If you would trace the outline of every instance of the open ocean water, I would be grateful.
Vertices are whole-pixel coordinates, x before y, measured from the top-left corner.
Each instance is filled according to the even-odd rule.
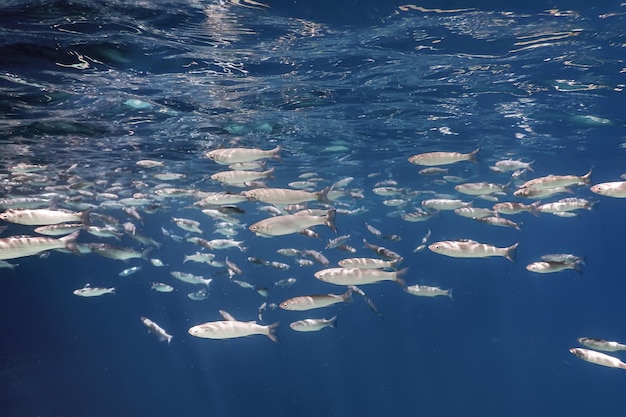
[[[619,415],[625,411],[626,371],[581,361],[569,351],[582,336],[626,343],[626,277],[623,275],[626,200],[602,196],[590,191],[591,184],[619,181],[626,172],[626,4],[615,1],[425,1],[418,4],[372,1],[3,1],[0,6],[0,198],[44,197],[45,207],[90,213],[93,226],[104,226],[98,215],[114,217],[119,239],[79,231],[79,248],[100,242],[146,252],[144,259],[115,260],[91,253],[77,255],[55,251],[5,261],[15,266],[0,269],[0,416],[439,416],[502,417]],[[229,214],[236,221],[227,237],[220,223],[194,206],[200,192],[241,192],[259,186],[225,185],[209,177],[227,169],[204,155],[219,148],[281,148],[280,159],[265,159],[265,169],[274,169],[273,176],[261,180],[269,187],[318,190],[333,186],[331,203],[310,202],[308,208],[336,209],[337,235],[323,225],[313,227],[319,239],[298,234],[262,238],[247,227],[270,216],[263,203],[248,201],[236,204],[245,214]],[[528,212],[503,217],[519,223],[521,228],[497,227],[444,210],[422,222],[405,221],[428,198],[460,199],[490,209],[497,202],[535,202],[512,194],[526,181],[548,175],[582,175],[592,169],[591,181],[569,187],[569,192],[543,199],[542,204],[571,196],[596,202],[591,209],[563,216]],[[452,297],[414,297],[393,281],[359,286],[367,297],[354,293],[353,302],[302,312],[271,308],[288,298],[312,294],[344,294],[346,288],[317,280],[313,274],[348,257],[379,257],[363,245],[363,239],[402,255],[406,284],[452,289]],[[277,343],[262,335],[223,340],[196,338],[187,333],[191,326],[222,319],[220,309],[230,313],[237,321],[279,322]],[[501,257],[475,259],[447,257],[427,249],[415,250],[424,243],[468,239],[505,248],[518,242],[514,263]],[[426,176],[408,157],[432,151],[467,153],[479,147],[478,159],[438,167],[448,171]],[[525,267],[543,255],[567,253],[585,258],[580,272],[570,269],[546,275],[530,272]],[[483,198],[464,194],[454,188],[459,183],[509,184],[504,191]],[[337,318],[336,327],[308,333],[292,331],[290,323],[305,318]],[[206,287],[179,281],[169,273],[179,271],[212,279],[206,300],[191,300],[187,295]],[[182,261],[196,252],[215,253],[215,261],[230,260],[242,270],[231,279],[225,266]],[[245,247],[208,251],[186,239],[234,238]],[[532,162],[532,172],[495,172],[495,162],[510,159]],[[329,266],[305,257],[287,257],[276,252],[283,248],[320,251],[330,262]],[[33,226],[4,222],[1,239],[19,235],[37,236]],[[174,336],[171,342],[161,341],[139,319],[145,315]],[[73,292],[88,285],[116,290],[98,297],[77,297]],[[199,221],[203,234],[181,230],[171,217]],[[132,222],[138,233],[157,243],[140,243],[121,228],[123,223]],[[326,247],[329,240],[344,235],[355,252]],[[248,258],[287,263],[289,270],[253,263]],[[175,287],[168,293],[151,290],[151,282],[160,282]],[[162,197],[163,188],[183,189],[181,197]],[[163,166],[144,168],[136,164],[140,159],[162,162]],[[128,215],[122,208],[134,207],[142,221]],[[135,274],[119,276],[121,271],[139,266]],[[626,352],[606,352],[626,361]],[[295,259],[309,259],[312,265],[299,266]],[[291,287],[274,284],[292,277]],[[373,190],[386,185],[389,196]]]

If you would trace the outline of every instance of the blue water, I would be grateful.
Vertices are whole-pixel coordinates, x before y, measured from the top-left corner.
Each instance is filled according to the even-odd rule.
[[[372,191],[378,181],[392,180],[408,191],[432,192],[414,197],[403,210],[410,211],[435,193],[457,196],[453,183],[439,184],[406,161],[411,154],[433,151],[468,152],[480,146],[479,162],[449,165],[449,173],[472,181],[509,182],[510,176],[492,172],[489,167],[507,157],[536,162],[523,178],[593,172],[592,184],[618,180],[626,171],[625,77],[626,7],[618,2],[426,2],[412,6],[402,2],[338,1],[256,3],[228,1],[3,1],[0,10],[0,197],[38,195],[48,186],[81,181],[94,183],[87,190],[98,193],[118,183],[124,196],[144,192],[162,206],[153,214],[139,210],[145,221],[137,229],[162,244],[148,255],[168,265],[159,269],[145,260],[119,261],[88,254],[80,256],[56,252],[8,261],[19,267],[0,270],[0,415],[5,416],[476,416],[622,415],[626,373],[584,362],[568,352],[581,336],[626,342],[623,263],[625,201],[594,195],[587,186],[575,188],[575,196],[598,201],[596,207],[571,218],[523,213],[510,218],[522,223],[522,231],[493,227],[445,211],[425,223],[406,223]],[[413,297],[389,281],[362,287],[381,314],[376,316],[356,294],[354,302],[305,313],[276,310],[264,312],[263,324],[279,321],[279,345],[262,336],[225,340],[202,340],[186,334],[189,326],[220,319],[221,309],[244,321],[256,320],[262,296],[230,282],[224,269],[181,261],[200,247],[164,236],[160,227],[184,236],[171,221],[172,216],[199,220],[206,239],[218,238],[212,220],[191,206],[192,197],[157,201],[153,188],[162,182],[134,164],[143,158],[165,161],[164,171],[186,174],[170,186],[204,191],[239,190],[210,180],[209,175],[225,169],[202,156],[212,148],[240,146],[268,149],[282,145],[282,161],[268,160],[275,173],[267,186],[286,187],[303,173],[316,172],[320,189],[348,176],[355,178],[348,188],[362,191],[364,198],[340,198],[334,207],[365,212],[337,215],[338,234],[349,234],[357,256],[373,256],[361,243],[363,238],[402,254],[407,283],[453,288],[453,299]],[[312,276],[322,265],[302,266],[275,252],[279,247],[321,250],[333,264],[351,254],[323,247],[336,234],[318,225],[319,240],[295,235],[265,239],[243,228],[236,237],[249,249],[215,251],[218,260],[230,259],[243,269],[242,280],[271,289],[267,301],[274,304],[296,295],[343,292],[342,288],[318,281]],[[430,229],[430,242],[466,238],[506,247],[518,241],[517,260],[448,258],[428,251],[412,252]],[[571,253],[587,257],[582,276],[571,270],[545,275],[529,273],[524,267],[546,253]],[[208,300],[192,301],[186,296],[198,288],[175,280],[168,273],[177,270],[213,277]],[[9,169],[20,162],[45,165],[46,183],[12,183]],[[300,318],[338,316],[337,328],[308,334],[291,331],[288,324]],[[147,315],[175,337],[169,345],[148,332],[138,318]],[[84,299],[71,293],[87,284],[116,288],[116,294]],[[268,216],[258,204],[245,202],[241,222],[247,226]],[[145,250],[144,246],[125,236],[120,242],[80,233],[79,243],[104,242]],[[287,271],[251,264],[248,256],[289,263]],[[393,242],[372,236],[365,223],[403,239]],[[10,225],[1,237],[34,233],[31,226]],[[172,294],[150,290],[152,281],[163,281],[177,288]],[[98,206],[93,211],[129,221],[121,210]],[[71,189],[58,201],[61,208],[76,209],[68,199],[79,195]],[[275,280],[297,277],[291,288],[271,288]],[[133,276],[119,277],[118,272],[135,265],[143,268]],[[82,196],[82,203],[101,205],[103,200]],[[475,207],[490,207],[493,203],[475,198]],[[509,194],[500,201],[523,201]]]

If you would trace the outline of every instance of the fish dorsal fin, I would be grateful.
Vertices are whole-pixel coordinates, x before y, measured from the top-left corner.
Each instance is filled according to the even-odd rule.
[[[237,321],[234,317],[227,312],[223,310],[219,310],[220,315],[226,320],[229,321]]]
[[[470,239],[458,239],[459,242],[470,243],[478,243],[477,241]]]

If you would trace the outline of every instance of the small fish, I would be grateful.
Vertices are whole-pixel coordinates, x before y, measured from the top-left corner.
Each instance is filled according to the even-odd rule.
[[[186,294],[188,298],[194,301],[200,301],[204,300],[208,298],[208,291],[205,289],[201,289],[197,291]]]
[[[159,292],[165,293],[169,293],[174,291],[174,287],[171,286],[167,284],[159,282],[152,282],[151,285],[151,289],[156,291]]]
[[[180,228],[186,231],[198,233],[202,234],[204,232],[198,227],[200,226],[200,222],[189,219],[172,217],[172,221]]]
[[[88,284],[86,284],[85,287],[73,291],[73,294],[78,296],[85,297],[93,297],[100,296],[106,294],[115,294],[115,288],[92,287]]]
[[[471,152],[465,154],[457,152],[433,152],[418,154],[412,156],[408,158],[409,162],[416,165],[429,166],[434,166],[445,165],[455,163],[462,161],[468,161],[475,162],[477,161],[476,157],[479,151],[479,147]]]
[[[141,270],[142,268],[142,266],[136,266],[129,268],[122,271],[117,275],[123,277],[129,276]]]
[[[290,324],[290,328],[296,331],[303,332],[309,332],[318,331],[326,327],[335,328],[335,324],[337,320],[337,315],[329,319],[306,319],[297,321]]]
[[[364,238],[363,242],[365,246],[384,258],[396,261],[397,264],[401,263],[403,258],[400,255],[393,251],[384,247],[373,244],[368,243]]]
[[[520,170],[520,169],[533,171],[532,165],[535,161],[528,162],[524,162],[520,160],[506,159],[508,160],[501,160],[495,163],[495,167],[499,169],[500,171],[504,172]]]
[[[141,160],[136,162],[136,165],[142,168],[146,168],[163,167],[164,165],[164,161],[145,160]]]
[[[282,279],[274,283],[275,286],[284,287],[289,287],[296,283],[298,279],[294,278],[285,278],[287,279]]]
[[[407,292],[412,295],[417,296],[429,297],[446,296],[452,299],[451,290],[445,290],[438,287],[419,285],[412,285],[414,286],[409,286],[403,289]]]
[[[185,273],[178,271],[171,271],[170,274],[173,277],[179,280],[190,284],[201,285],[206,285],[208,288],[212,281],[211,277],[206,279],[201,276],[194,275],[189,273]]]
[[[366,223],[366,228],[375,236],[380,237],[382,234],[382,232],[374,227]]]
[[[153,333],[157,335],[161,341],[167,341],[168,345],[171,341],[173,336],[168,334],[163,328],[153,321],[147,318],[142,316],[140,319],[145,326]]]

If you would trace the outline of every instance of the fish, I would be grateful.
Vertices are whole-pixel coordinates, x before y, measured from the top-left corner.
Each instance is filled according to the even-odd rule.
[[[432,297],[442,296],[446,296],[452,299],[451,290],[445,290],[438,287],[431,286],[417,285],[411,285],[413,286],[408,286],[404,288],[405,292],[415,296]]]
[[[427,200],[423,200],[421,203],[422,206],[433,210],[444,211],[448,210],[450,211],[464,207],[470,207],[472,203],[470,202],[465,202],[461,200],[455,199],[429,199]]]
[[[485,217],[492,217],[498,215],[495,211],[488,209],[484,208],[466,207],[462,207],[454,210],[454,213],[462,217],[470,218],[479,220]]]
[[[557,187],[553,188],[521,188],[517,190],[513,193],[515,197],[532,198],[541,199],[551,197],[557,194],[565,193],[572,194],[573,192],[572,190],[566,187]]]
[[[514,171],[522,169],[526,169],[532,171],[533,171],[532,165],[535,161],[528,162],[524,162],[520,160],[506,159],[508,160],[502,160],[498,161],[494,164],[496,168],[503,172]]]
[[[498,192],[506,192],[509,186],[507,185],[496,184],[485,182],[478,182],[476,183],[469,183],[459,184],[455,186],[455,190],[463,194],[476,196],[487,195],[492,194]]]
[[[326,213],[321,215],[301,214],[296,213],[289,215],[284,215],[268,218],[255,223],[249,227],[250,231],[254,232],[257,236],[270,237],[290,234],[299,232],[312,226],[324,224],[336,233],[337,231],[334,221],[335,217],[335,210],[330,208]]]
[[[441,241],[432,243],[428,247],[432,252],[451,257],[464,258],[504,257],[511,261],[515,261],[515,251],[519,243],[516,243],[508,247],[500,248],[489,244],[481,243],[471,240],[458,240],[454,241]]]
[[[583,345],[592,349],[600,350],[609,352],[622,351],[626,350],[626,344],[622,344],[618,342],[612,341],[608,341],[600,339],[582,337],[577,339],[579,343]]]
[[[169,334],[161,327],[153,321],[143,316],[139,318],[143,324],[153,333],[158,336],[160,341],[165,341],[169,344],[173,338],[173,336]]]
[[[274,169],[273,167],[265,171],[248,171],[238,170],[222,171],[211,175],[210,178],[215,181],[225,184],[231,184],[231,185],[248,183],[262,178],[273,178]]]
[[[12,223],[26,225],[35,225],[39,226],[44,225],[50,225],[75,221],[80,221],[87,226],[91,224],[89,217],[90,209],[80,212],[70,212],[58,210],[42,209],[9,209],[0,214],[0,220]]]
[[[163,167],[165,163],[164,161],[144,160],[140,160],[136,162],[136,165],[142,168],[146,168]]]
[[[262,159],[272,158],[277,160],[281,160],[280,153],[283,148],[279,145],[274,148],[269,150],[265,150],[254,148],[229,148],[213,150],[205,153],[205,157],[221,165],[228,165],[238,163],[253,162]]]
[[[537,217],[539,214],[538,207],[540,203],[539,201],[531,204],[526,204],[515,202],[504,202],[495,204],[492,208],[498,213],[511,215],[520,213],[524,212],[528,212],[532,214]]]
[[[592,186],[590,189],[593,193],[603,196],[617,198],[626,198],[626,181],[618,181],[614,182],[610,182],[600,183]]]
[[[208,287],[212,281],[211,277],[206,279],[201,276],[194,275],[189,273],[186,273],[178,271],[171,271],[170,274],[173,277],[183,282],[194,284],[200,284],[205,285]]]
[[[298,279],[294,278],[285,278],[287,279],[282,279],[274,283],[275,286],[284,287],[289,287],[296,283]]]
[[[541,213],[560,213],[567,212],[584,209],[587,210],[592,210],[595,203],[589,200],[581,198],[564,198],[555,202],[543,204],[537,207],[537,210]]]
[[[142,268],[142,266],[135,266],[130,268],[129,268],[122,271],[118,274],[118,276],[125,277],[125,276],[129,276],[141,270]]]
[[[295,204],[312,201],[330,202],[327,197],[330,187],[327,187],[320,191],[316,192],[310,192],[302,190],[287,189],[281,188],[258,188],[245,191],[241,193],[251,201],[260,201],[268,204],[283,205]]]
[[[86,284],[85,287],[78,289],[74,290],[72,294],[83,297],[93,297],[100,296],[106,294],[115,294],[115,288],[110,288],[92,287],[88,284]]]
[[[538,273],[552,273],[570,269],[574,270],[580,273],[581,271],[580,267],[580,263],[576,262],[568,262],[546,261],[537,261],[539,262],[534,262],[527,265],[526,268],[528,271]]]
[[[388,268],[395,269],[400,259],[388,260],[373,258],[359,257],[361,258],[346,258],[338,261],[338,265],[344,268],[351,268],[374,269],[383,269]]]
[[[278,322],[268,325],[261,325],[254,321],[245,322],[234,319],[231,315],[221,309],[219,312],[225,320],[219,321],[208,322],[193,326],[188,329],[188,333],[192,336],[200,338],[215,339],[225,339],[236,338],[259,334],[264,335],[274,342],[279,343],[278,338],[275,332],[279,324]]]
[[[63,248],[75,253],[79,253],[78,249],[75,242],[79,234],[79,230],[68,235],[57,239],[45,237],[36,237],[23,235],[4,238],[0,239],[0,260],[5,260],[12,259],[34,255],[50,250]]]
[[[533,179],[524,183],[520,188],[530,188],[543,190],[561,187],[566,187],[581,184],[589,184],[591,179],[592,170],[589,170],[587,173],[581,176],[571,175],[550,175]]]
[[[198,233],[202,234],[204,232],[198,227],[200,226],[200,222],[193,220],[184,218],[180,218],[172,217],[172,221],[180,228],[186,231]]]
[[[112,259],[121,260],[125,261],[131,259],[146,259],[147,254],[152,250],[152,247],[148,248],[142,252],[137,251],[131,248],[115,246],[114,245],[98,243],[93,243],[89,245],[91,252],[98,254],[98,255]]]
[[[561,262],[574,263],[578,263],[581,265],[585,265],[584,257],[578,256],[577,255],[562,253],[564,254],[551,254],[543,255],[539,258],[543,261]]]
[[[504,227],[509,227],[513,228],[517,230],[521,230],[520,224],[514,222],[508,219],[494,216],[485,216],[487,217],[476,218],[476,220],[490,225]]]
[[[296,331],[303,332],[309,332],[318,331],[326,327],[336,328],[337,315],[333,317],[329,319],[305,319],[290,323],[290,328]]]
[[[186,294],[188,298],[194,301],[200,301],[204,300],[208,298],[208,293],[206,289],[200,289],[200,290]]]
[[[445,165],[465,161],[477,162],[477,155],[480,149],[478,148],[469,153],[449,152],[432,152],[417,154],[408,158],[409,162],[416,165],[429,166],[434,166]]]
[[[301,252],[301,256],[305,256],[313,258],[316,262],[325,266],[326,266],[330,264],[330,262],[327,257],[322,254],[321,252],[314,250],[305,250]]]
[[[156,291],[159,292],[165,293],[169,293],[174,291],[174,287],[171,286],[167,284],[159,282],[152,282],[151,285],[151,289]]]
[[[383,281],[393,281],[404,287],[404,282],[401,276],[407,273],[407,268],[397,271],[383,271],[379,269],[345,268],[330,268],[318,271],[314,275],[318,280],[338,285],[361,285],[377,283]]]
[[[299,296],[290,298],[280,303],[279,307],[285,310],[294,311],[305,311],[313,309],[322,308],[330,306],[339,303],[352,301],[352,289],[348,289],[344,294],[334,294],[312,295]]]
[[[61,224],[56,224],[40,226],[34,229],[35,232],[41,234],[48,236],[59,236],[66,235],[78,230],[85,228],[85,226],[81,223],[59,223]]]
[[[617,358],[609,355],[592,350],[580,348],[572,348],[568,350],[577,357],[588,362],[595,364],[612,368],[622,369],[626,370],[626,364]]]
[[[366,247],[373,251],[377,254],[388,260],[396,261],[396,264],[402,263],[403,257],[397,253],[391,250],[384,247],[373,244],[368,243],[364,238],[363,242]]]

